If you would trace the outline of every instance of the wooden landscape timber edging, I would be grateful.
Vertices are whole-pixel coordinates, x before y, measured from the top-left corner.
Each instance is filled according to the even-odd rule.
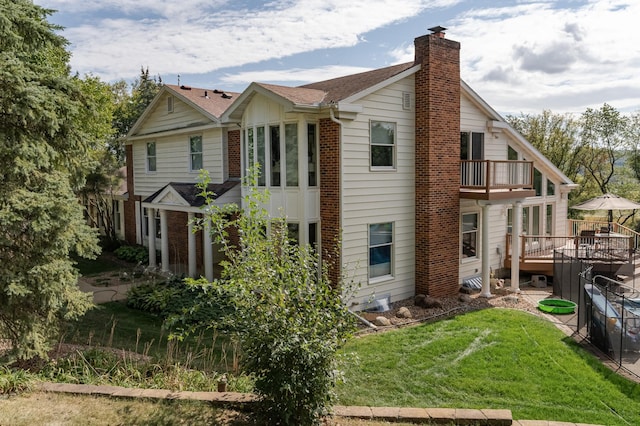
[[[342,417],[397,422],[405,422],[439,424],[508,426],[513,424],[511,411],[502,409],[481,409],[427,408],[392,407],[341,406],[334,406],[333,416]],[[159,389],[140,389],[115,386],[74,384],[43,382],[36,388],[40,391],[126,398],[141,398],[175,400],[196,400],[206,402],[219,407],[232,408],[240,410],[250,410],[253,405],[260,401],[256,394],[229,392],[205,392],[175,391]]]

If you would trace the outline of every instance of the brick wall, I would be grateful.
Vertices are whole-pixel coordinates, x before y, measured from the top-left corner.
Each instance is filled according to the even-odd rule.
[[[128,244],[136,244],[136,227],[135,204],[135,200],[139,201],[141,197],[135,197],[134,184],[133,159],[133,149],[132,145],[125,145],[125,152],[126,158],[127,182],[128,200],[124,201],[124,215],[125,239]]]
[[[241,178],[241,171],[240,136],[240,130],[233,130],[228,132],[228,156],[229,178]]]
[[[172,211],[167,211],[166,213],[168,230],[169,254],[169,260],[170,264],[179,264],[185,266],[184,270],[189,271],[186,267],[188,264],[188,238],[189,234],[188,229],[188,216],[186,212]],[[202,258],[201,253],[196,258]]]
[[[320,205],[321,231],[322,261],[329,266],[329,278],[334,285],[340,282],[341,268],[341,254],[337,243],[340,237],[341,224],[340,217],[340,125],[329,119],[321,119],[319,124],[320,148]]]
[[[416,195],[416,293],[428,294],[435,297],[455,295],[458,291],[459,265],[459,221],[460,203],[459,199],[460,179],[460,98],[459,43],[432,34],[415,38],[416,63],[422,62],[421,70],[415,74]]]

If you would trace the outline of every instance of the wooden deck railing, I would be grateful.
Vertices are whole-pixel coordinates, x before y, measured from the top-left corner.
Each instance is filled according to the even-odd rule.
[[[540,261],[552,261],[554,256],[554,250],[561,250],[570,256],[583,259],[602,260],[621,260],[628,259],[634,251],[634,239],[630,236],[615,233],[605,234],[598,234],[591,236],[572,235],[568,236],[536,236],[524,235],[520,236],[520,249],[519,258],[521,263]],[[506,251],[507,259],[511,262],[512,254],[512,235],[507,233],[506,244]]]
[[[494,189],[529,189],[533,188],[533,161],[484,160],[461,160],[461,188],[472,189],[483,189],[487,191]]]
[[[618,234],[630,237],[632,238],[632,248],[637,251],[640,246],[640,234],[632,229],[615,222],[599,221],[593,221],[569,219],[569,228],[573,236],[578,236],[584,231],[592,230],[597,231],[607,228],[614,234]]]

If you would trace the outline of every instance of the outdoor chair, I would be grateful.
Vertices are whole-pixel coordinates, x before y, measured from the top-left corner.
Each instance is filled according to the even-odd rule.
[[[596,243],[595,230],[582,230],[580,235],[577,239],[576,244],[579,254],[580,250],[584,250],[585,257],[589,257],[591,252],[595,247]]]

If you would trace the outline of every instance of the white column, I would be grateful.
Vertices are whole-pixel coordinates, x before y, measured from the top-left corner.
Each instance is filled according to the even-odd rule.
[[[212,249],[211,230],[210,219],[205,218],[203,233],[203,246],[205,270],[205,278],[209,281],[213,281],[213,254]]]
[[[188,214],[188,273],[190,277],[195,278],[197,273],[197,268],[196,264],[197,260],[196,255],[196,237],[193,231],[193,223],[195,215],[191,211]]]
[[[147,210],[147,218],[148,222],[147,226],[148,232],[148,239],[149,261],[149,267],[156,267],[156,242],[155,238],[156,232],[155,213],[155,209],[149,208]]]
[[[482,261],[482,287],[480,297],[492,297],[490,289],[490,265],[489,220],[489,205],[485,203],[482,207],[481,249]]]
[[[166,210],[160,210],[161,241],[161,265],[162,271],[167,272],[170,270],[169,266],[169,245],[168,230],[167,215]]]
[[[520,292],[519,284],[520,278],[520,272],[519,267],[521,247],[521,240],[520,238],[522,222],[522,201],[517,201],[513,206],[512,229],[511,260],[511,291],[516,292]]]

